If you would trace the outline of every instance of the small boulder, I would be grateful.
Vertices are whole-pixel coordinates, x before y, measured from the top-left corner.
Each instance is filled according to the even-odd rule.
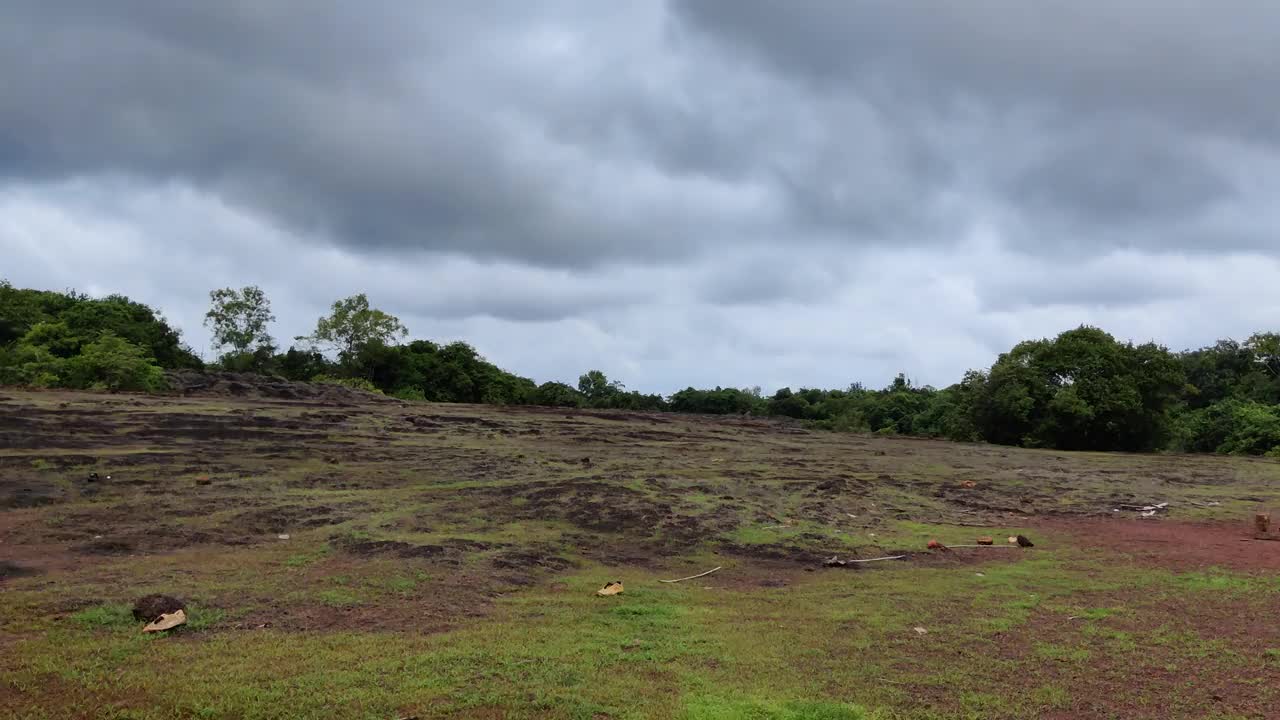
[[[180,610],[185,610],[185,604],[180,600],[171,596],[159,594],[153,594],[142,597],[136,601],[132,611],[133,616],[136,620],[149,623],[158,619],[161,615],[170,614]]]

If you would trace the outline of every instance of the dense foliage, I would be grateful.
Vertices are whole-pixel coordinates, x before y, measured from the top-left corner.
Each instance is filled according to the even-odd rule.
[[[179,331],[169,326],[162,316],[149,307],[115,294],[98,300],[75,292],[60,293],[15,288],[0,280],[0,383],[119,390],[158,390],[163,384],[162,368],[199,368],[203,363],[181,341]]]
[[[1180,451],[1280,455],[1280,334],[1259,333],[1242,342],[1223,340],[1209,347],[1174,354],[1159,345],[1125,343],[1096,328],[1080,327],[1051,338],[1018,343],[986,370],[967,372],[960,382],[943,389],[915,385],[903,374],[878,391],[856,384],[844,389],[783,388],[766,397],[758,388],[683,389],[668,397],[631,391],[596,369],[580,375],[576,386],[553,381],[540,384],[497,368],[465,343],[397,342],[408,333],[399,319],[372,306],[363,294],[337,301],[300,345],[279,352],[269,333],[270,303],[258,287],[213,290],[207,322],[222,353],[214,368],[263,373],[301,381],[332,382],[412,400],[789,417],[829,430],[925,436],[1069,450]],[[0,384],[153,391],[163,389],[163,369],[201,367],[201,362],[181,342],[179,333],[152,309],[121,296],[94,299],[80,294],[18,289],[0,281]]]

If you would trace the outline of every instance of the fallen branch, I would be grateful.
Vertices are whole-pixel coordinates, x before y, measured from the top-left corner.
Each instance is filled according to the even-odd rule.
[[[901,559],[907,556],[905,555],[898,555],[896,556],[888,556],[865,559],[853,559],[842,562],[851,563],[864,563],[882,561]]]
[[[708,575],[722,569],[721,565],[700,574],[682,578],[670,580],[659,580],[659,582],[666,583],[675,583],[698,578]]]
[[[1009,545],[996,545],[974,544],[960,544],[958,545],[949,545],[948,548],[993,548],[1010,549],[1015,546]]]

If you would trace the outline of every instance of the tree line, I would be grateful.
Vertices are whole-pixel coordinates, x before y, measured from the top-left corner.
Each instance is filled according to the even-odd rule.
[[[1243,341],[1223,340],[1204,348],[1175,353],[1158,344],[1121,342],[1100,329],[1082,326],[1052,338],[1020,342],[984,370],[971,370],[949,388],[920,387],[901,374],[881,390],[854,384],[844,389],[783,388],[766,397],[758,388],[683,389],[668,396],[630,391],[597,369],[582,374],[575,385],[553,381],[540,384],[496,367],[464,342],[405,341],[408,331],[398,318],[372,306],[364,293],[334,302],[309,335],[297,337],[283,350],[269,331],[275,318],[266,294],[257,286],[212,290],[205,323],[220,354],[208,365],[182,342],[180,332],[153,309],[117,294],[97,299],[78,293],[20,289],[0,280],[0,384],[116,390],[162,391],[165,369],[199,368],[268,374],[291,380],[339,383],[408,400],[789,417],[829,430],[922,436],[1066,450],[1181,451],[1280,456],[1280,333],[1258,333]]]

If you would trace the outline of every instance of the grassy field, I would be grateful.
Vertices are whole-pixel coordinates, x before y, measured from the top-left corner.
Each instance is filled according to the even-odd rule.
[[[1280,463],[1236,458],[1066,453],[817,432],[761,420],[368,401],[345,405],[232,397],[172,398],[0,390],[0,718],[785,718],[1280,718],[1280,543],[1249,540],[1248,523],[1258,508],[1280,507]],[[142,635],[129,610],[134,599],[155,591],[184,598],[191,622],[166,636]],[[999,547],[928,552],[927,541],[969,545],[980,535],[995,536]],[[1148,519],[1118,506],[1169,502],[1168,512]],[[832,568],[823,561],[887,556],[897,560]],[[607,580],[626,584],[621,596],[594,595]],[[1027,534],[1035,548],[1007,547],[1010,534]],[[660,583],[716,567],[718,572],[681,583]]]

